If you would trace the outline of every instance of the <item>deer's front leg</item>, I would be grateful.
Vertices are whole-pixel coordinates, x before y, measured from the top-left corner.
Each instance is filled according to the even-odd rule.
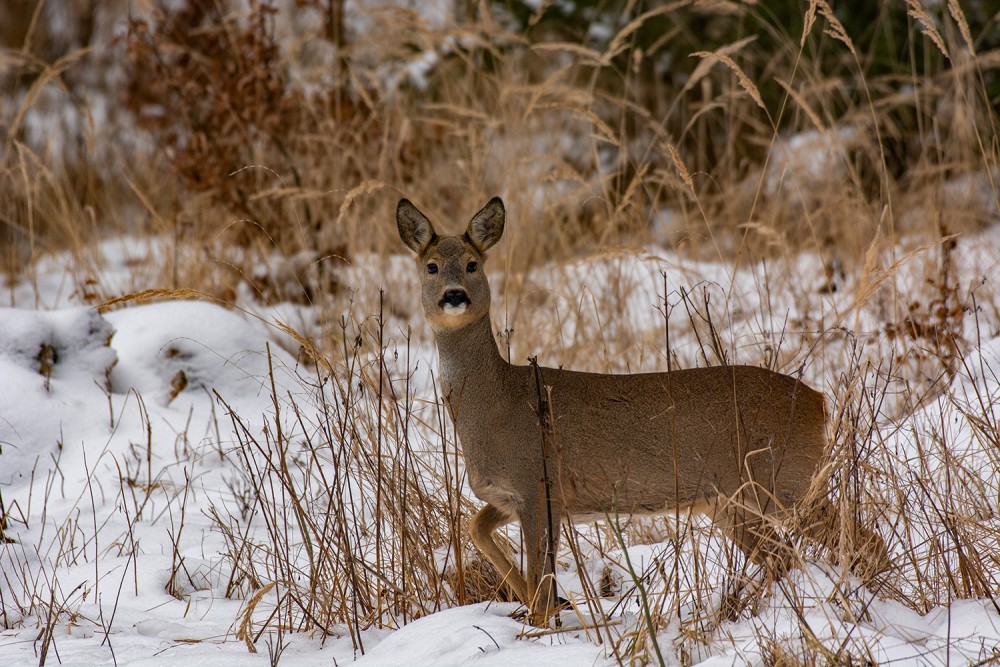
[[[534,502],[527,501],[519,516],[525,545],[527,564],[526,581],[528,593],[529,622],[534,625],[545,626],[550,616],[558,609],[559,601],[556,592],[556,583],[554,573],[554,563],[558,548],[560,517],[543,497]]]

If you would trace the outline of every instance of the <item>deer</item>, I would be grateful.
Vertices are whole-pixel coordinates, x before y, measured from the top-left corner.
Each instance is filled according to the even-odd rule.
[[[487,252],[501,239],[507,218],[502,198],[494,197],[472,217],[463,235],[439,235],[427,217],[405,198],[397,202],[396,221],[400,238],[414,256],[420,277],[422,308],[436,340],[440,363],[439,384],[463,451],[468,484],[484,505],[469,522],[470,538],[527,609],[530,623],[542,626],[567,603],[557,595],[554,572],[561,522],[579,523],[626,515],[701,512],[752,561],[780,578],[788,566],[772,521],[789,518],[808,497],[828,454],[827,419],[824,395],[793,376],[754,366],[728,365],[632,374],[601,374],[510,363],[501,356],[491,320],[491,291],[484,268]],[[521,524],[527,570],[522,574],[495,539],[495,530],[515,520]],[[810,516],[817,517],[808,527],[820,537],[838,529],[831,501],[821,498]],[[880,541],[874,533],[866,533],[865,540]]]

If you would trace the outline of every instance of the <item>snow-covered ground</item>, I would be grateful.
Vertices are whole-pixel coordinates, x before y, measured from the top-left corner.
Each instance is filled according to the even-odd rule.
[[[291,404],[320,412],[315,371],[297,362],[285,335],[267,323],[274,318],[309,322],[299,306],[260,307],[259,318],[192,299],[142,304],[101,313],[81,303],[61,257],[41,263],[31,282],[6,287],[14,308],[0,309],[0,492],[8,523],[0,552],[0,664],[55,664],[264,664],[279,657],[282,664],[451,665],[598,665],[630,660],[629,636],[643,636],[643,618],[634,594],[625,591],[621,549],[603,547],[617,565],[604,563],[597,552],[584,553],[582,563],[595,579],[606,569],[620,581],[600,603],[613,623],[596,631],[586,607],[563,615],[563,628],[545,633],[526,625],[516,604],[495,602],[447,608],[416,619],[384,618],[353,638],[345,628],[330,633],[282,631],[260,622],[248,637],[239,630],[256,589],[239,579],[217,512],[239,513],[241,450],[250,435],[263,440]],[[685,309],[674,290],[709,281],[722,325],[747,363],[761,363],[760,350],[799,329],[877,331],[878,302],[866,310],[855,307],[862,289],[845,284],[827,291],[816,262],[768,267],[769,280],[783,289],[761,290],[761,270],[696,264],[653,253],[624,252],[540,269],[519,282],[495,276],[495,321],[516,331],[515,357],[537,352],[549,364],[568,362],[592,370],[663,369],[661,309],[665,279],[676,319]],[[691,637],[692,616],[717,607],[719,599],[679,604],[683,618],[657,631],[655,645],[667,664],[723,665],[771,662],[783,652],[816,655],[816,645],[834,653],[844,646],[877,664],[967,664],[1000,656],[1000,612],[987,594],[921,608],[872,591],[827,562],[809,562],[761,596],[757,609]],[[1000,401],[1000,343],[992,314],[984,311],[978,325],[966,318],[967,364],[941,393],[902,426],[890,419],[880,424],[904,480],[922,435],[945,426],[956,456],[973,456],[980,474],[973,488],[996,513],[997,457],[983,455]],[[342,279],[356,294],[352,307],[372,316],[379,284],[388,286],[387,368],[397,379],[409,373],[414,405],[433,400],[434,350],[407,286],[408,259],[393,258],[354,267]],[[982,275],[995,295],[997,242],[986,237],[962,246],[965,281]],[[136,258],[112,243],[100,279],[105,289],[122,293],[142,286],[128,283]],[[675,547],[670,539],[648,539],[629,548],[628,557],[641,573]],[[572,599],[581,587],[575,559],[564,554],[559,566],[559,583]],[[838,360],[825,359],[807,369],[813,384],[832,390]],[[682,360],[699,362],[695,339],[679,335],[672,342]],[[960,408],[986,398],[984,433]],[[997,537],[984,536],[980,562],[997,564]],[[916,260],[894,271],[894,281],[921,271]],[[663,604],[672,591],[654,590],[654,604]],[[701,548],[719,552],[719,540],[710,536]],[[281,422],[294,431],[309,417]],[[722,569],[701,576],[725,582]],[[402,334],[412,326],[409,345]]]

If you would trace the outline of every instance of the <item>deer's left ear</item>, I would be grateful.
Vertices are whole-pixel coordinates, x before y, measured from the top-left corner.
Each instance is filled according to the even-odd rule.
[[[471,220],[465,234],[482,253],[498,242],[503,234],[505,222],[505,209],[501,197],[493,197]]]

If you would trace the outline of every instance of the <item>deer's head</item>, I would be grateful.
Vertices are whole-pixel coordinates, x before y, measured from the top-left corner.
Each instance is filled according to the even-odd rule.
[[[488,316],[490,307],[490,290],[483,266],[486,251],[498,242],[502,235],[505,222],[505,209],[501,199],[495,196],[472,218],[464,234],[460,236],[439,236],[428,219],[407,199],[399,200],[396,217],[400,237],[414,254],[421,277],[423,306],[429,322],[437,330],[457,330]]]

